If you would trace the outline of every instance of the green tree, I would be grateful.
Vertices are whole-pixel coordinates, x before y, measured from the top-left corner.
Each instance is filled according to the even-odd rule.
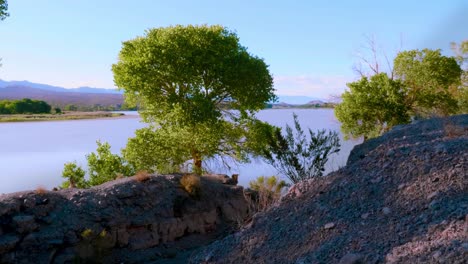
[[[79,166],[78,166],[76,162],[69,162],[64,164],[64,168],[62,173],[62,177],[66,179],[68,179],[62,184],[62,188],[84,188],[88,187],[88,185],[85,179],[85,171]]]
[[[5,18],[9,16],[9,13],[7,12],[8,8],[8,4],[6,0],[0,0],[0,21],[5,19]]]
[[[120,175],[127,176],[134,175],[135,172],[132,166],[131,166],[120,156],[116,154],[111,153],[109,142],[101,143],[98,139],[96,153],[92,153],[86,156],[88,164],[89,180],[89,185],[93,186],[98,185],[116,179]]]
[[[267,140],[264,135],[265,135],[274,128],[270,125],[255,119],[244,119],[234,124],[223,120],[218,121],[216,126],[209,125],[202,123],[196,126],[186,126],[166,125],[158,127],[151,125],[136,131],[136,136],[129,139],[126,148],[122,150],[123,156],[137,170],[146,170],[152,172],[167,173],[179,171],[184,163],[189,160],[195,155],[199,155],[196,160],[201,162],[201,158],[212,158],[216,156],[226,156],[233,157],[240,161],[248,161],[250,154],[261,155],[263,150],[263,146],[267,144]],[[181,108],[176,108],[166,117],[171,120],[178,120],[177,116]],[[195,166],[194,171],[202,164],[191,164]],[[193,148],[197,150],[197,153],[192,153]]]
[[[78,109],[78,107],[77,106],[72,104],[69,104],[65,106],[64,109],[66,111],[77,111]]]
[[[184,131],[178,131],[175,135],[167,128],[157,129],[152,126],[137,130],[134,137],[129,139],[126,147],[122,150],[123,156],[134,167],[138,170],[145,170],[149,172],[168,173],[176,172],[180,171],[181,164],[190,159],[190,153],[187,152],[180,140],[181,135]]]
[[[8,8],[8,4],[6,0],[0,0],[0,21],[4,20],[5,18],[9,16],[9,13],[7,12]],[[1,61],[1,57],[0,60],[0,67],[2,66]]]
[[[264,60],[248,53],[246,48],[240,45],[237,35],[221,26],[208,26],[179,26],[151,29],[147,31],[145,36],[124,42],[119,55],[119,60],[112,68],[116,85],[124,90],[127,103],[140,104],[145,110],[140,112],[144,121],[152,124],[153,134],[148,131],[137,133],[137,138],[132,142],[148,141],[151,133],[158,138],[150,141],[159,142],[172,149],[166,151],[179,155],[172,164],[188,157],[193,161],[194,170],[200,172],[202,168],[202,161],[217,154],[239,154],[239,145],[245,145],[247,138],[235,124],[249,124],[248,120],[253,118],[255,112],[262,109],[266,103],[275,99],[272,79]],[[162,139],[162,135],[167,135],[171,133],[170,140]],[[139,135],[146,135],[144,140],[137,139]],[[138,146],[146,148],[150,146]]]
[[[410,108],[412,115],[424,117],[434,115],[446,115],[458,112],[458,106],[456,97],[459,93],[460,86],[461,82],[462,70],[456,59],[452,57],[447,57],[442,55],[440,50],[422,49],[424,50],[415,50],[400,52],[395,59],[394,64],[395,77],[403,81],[406,87],[406,103]]]
[[[456,43],[452,43],[452,50],[455,52],[456,58],[463,70],[462,79],[462,84],[460,88],[457,96],[456,96],[458,100],[459,112],[464,114],[468,113],[468,40],[466,40],[457,45]]]
[[[303,131],[298,121],[296,114],[293,114],[295,131],[287,124],[285,136],[278,127],[269,137],[269,144],[264,153],[264,159],[290,180],[295,183],[308,179],[322,176],[325,169],[325,165],[330,155],[339,152],[340,146],[338,135],[335,131],[329,131],[328,133],[324,130],[320,130],[316,133],[309,129],[309,138]]]
[[[346,138],[357,138],[363,136],[365,141],[366,139],[376,137],[387,131],[395,125],[407,123],[411,120],[408,111],[409,109],[405,102],[406,90],[401,81],[390,79],[385,72],[369,77],[363,77],[358,81],[347,84],[349,91],[345,91],[342,97],[342,102],[335,107],[335,114],[337,118],[341,123],[341,130]]]
[[[6,100],[0,101],[0,114],[24,114],[29,113],[33,114],[40,113],[50,113],[52,107],[44,101],[36,100],[32,100],[28,98],[25,98],[20,100]]]

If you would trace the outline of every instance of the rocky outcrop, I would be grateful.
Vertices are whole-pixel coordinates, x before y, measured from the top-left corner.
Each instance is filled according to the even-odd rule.
[[[402,263],[466,263],[468,254],[468,114],[449,118],[419,121],[413,124],[398,127],[379,138],[367,141],[353,150],[346,167],[325,177],[304,182],[294,185],[278,205],[266,212],[255,215],[250,223],[238,233],[233,234],[202,249],[191,259],[192,263]]]
[[[247,215],[247,205],[243,195],[243,187],[224,184],[225,177],[201,177],[201,191],[198,197],[191,197],[180,185],[181,175],[152,175],[147,179],[143,180],[133,177],[117,180],[89,189],[69,189],[57,191],[40,190],[16,193],[0,196],[0,263],[73,263],[77,261],[90,261],[110,263],[139,263],[176,256],[175,250],[182,250],[212,241],[227,227],[239,225]]]

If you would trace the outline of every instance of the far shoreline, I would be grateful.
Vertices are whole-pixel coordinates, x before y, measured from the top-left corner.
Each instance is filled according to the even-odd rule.
[[[29,122],[34,122],[57,121],[67,121],[80,120],[103,119],[112,119],[133,118],[137,118],[139,115],[127,115],[123,113],[110,112],[102,111],[96,112],[66,112],[62,114],[24,114],[4,115],[0,115],[0,123],[7,123],[22,122],[20,123]]]

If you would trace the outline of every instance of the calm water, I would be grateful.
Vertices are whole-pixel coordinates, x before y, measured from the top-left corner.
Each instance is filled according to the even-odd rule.
[[[85,155],[96,150],[96,140],[106,141],[111,144],[113,152],[119,153],[126,143],[128,138],[133,136],[135,130],[145,126],[134,112],[127,112],[134,117],[118,119],[41,122],[7,123],[0,123],[0,193],[4,193],[36,188],[40,186],[50,189],[62,183],[61,172],[65,162],[76,160],[81,166],[86,164]],[[313,130],[325,128],[339,131],[339,124],[336,120],[331,109],[306,110],[299,109],[265,110],[258,113],[258,118],[271,124],[283,127],[287,124],[292,125],[292,113],[296,111],[303,129],[308,127]],[[268,176],[277,174],[275,169],[259,160],[255,160],[248,164],[234,165],[230,172],[219,168],[217,162],[210,162],[209,167],[216,172],[231,173],[240,173],[240,184],[247,185],[250,180],[262,175]],[[334,170],[344,165],[351,149],[359,141],[342,141],[342,150],[337,156],[333,157],[327,165],[327,171]]]

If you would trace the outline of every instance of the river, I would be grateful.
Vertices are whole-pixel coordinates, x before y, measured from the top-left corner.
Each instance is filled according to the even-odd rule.
[[[106,141],[111,144],[113,152],[118,153],[125,145],[128,138],[133,136],[135,130],[146,126],[140,120],[136,112],[124,112],[130,117],[124,118],[41,122],[0,123],[0,193],[6,193],[42,187],[50,189],[62,183],[61,173],[64,162],[75,161],[84,167],[86,163],[85,155],[96,150],[96,140]],[[260,111],[257,115],[259,119],[284,128],[286,124],[293,125],[292,113],[295,112],[303,129],[310,128],[314,130],[325,128],[339,131],[340,124],[335,118],[332,109],[272,109]],[[278,174],[275,169],[261,160],[253,160],[249,164],[233,165],[230,171],[219,168],[215,161],[207,165],[216,172],[229,173],[238,173],[240,184],[246,186],[250,180],[262,175],[269,176]],[[340,153],[331,158],[327,165],[327,172],[335,170],[344,165],[352,147],[361,142],[357,141],[345,141],[341,138],[342,147]]]

